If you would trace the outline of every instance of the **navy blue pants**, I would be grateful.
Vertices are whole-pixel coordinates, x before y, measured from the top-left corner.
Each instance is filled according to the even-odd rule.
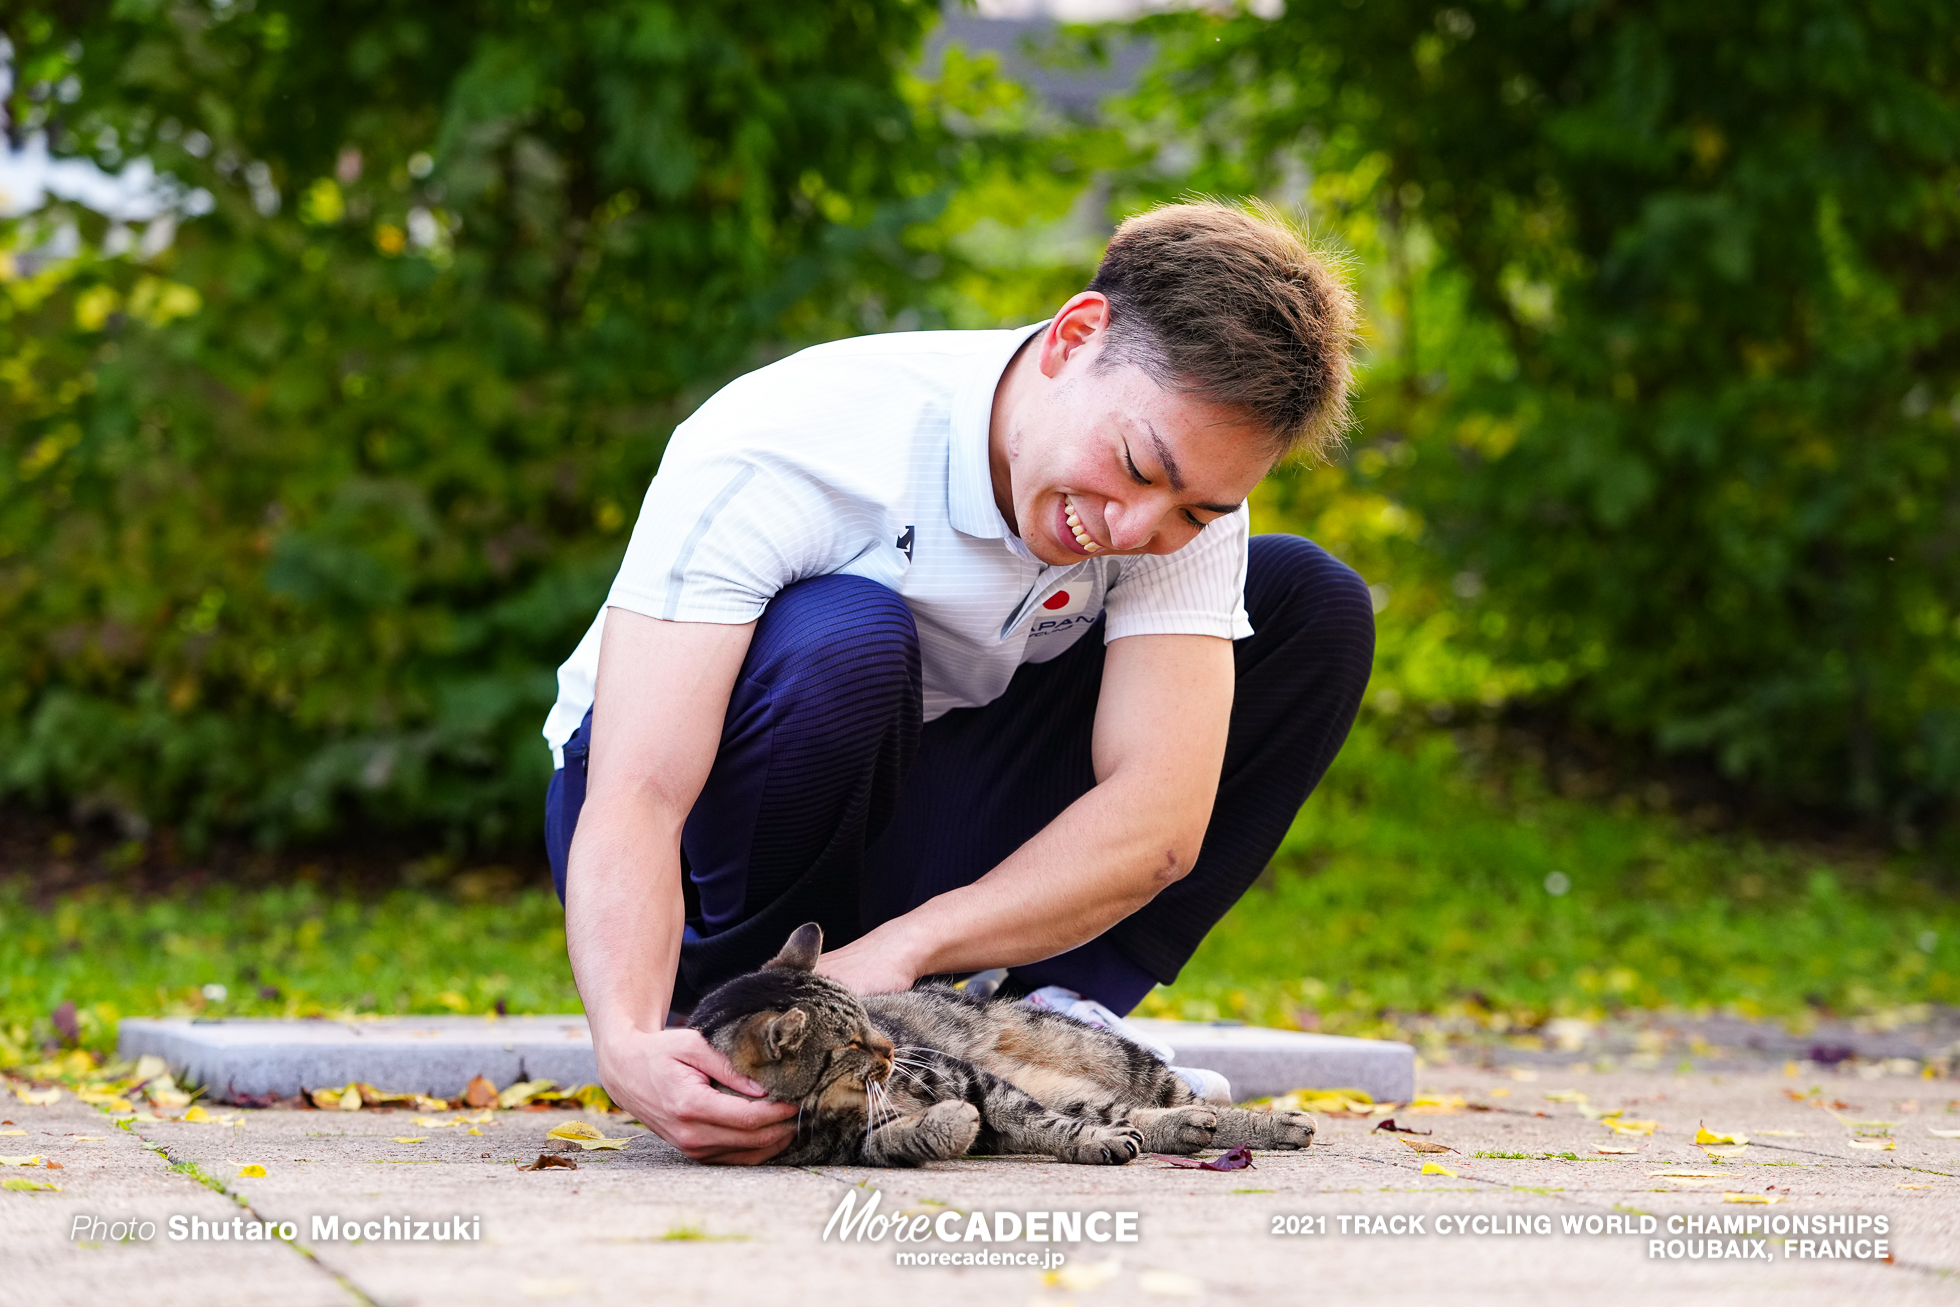
[[[681,836],[688,918],[674,1002],[681,1011],[718,982],[761,965],[806,920],[822,924],[827,948],[839,946],[941,893],[971,883],[1004,860],[1094,784],[1090,742],[1106,652],[1099,624],[1050,663],[1022,665],[999,700],[922,724],[920,654],[911,614],[895,592],[860,577],[829,576],[796,583],[779,593],[761,616],[729,704],[719,754]],[[1353,571],[1304,538],[1263,534],[1252,539],[1245,599],[1255,635],[1234,643],[1236,686],[1221,783],[1199,858],[1189,873],[1102,936],[1066,953],[1012,970],[1012,981],[1025,988],[1058,983],[1127,1013],[1156,982],[1170,983],[1203,938],[1259,875],[1347,735],[1370,673],[1375,635],[1369,591]],[[563,899],[568,851],[585,793],[589,713],[547,792],[547,844],[558,892]]]

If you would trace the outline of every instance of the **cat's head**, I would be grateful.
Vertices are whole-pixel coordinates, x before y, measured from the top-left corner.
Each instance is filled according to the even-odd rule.
[[[709,993],[698,1004],[690,1021],[744,1073],[764,1086],[770,1098],[800,1102],[821,1090],[861,1088],[867,1079],[880,1084],[892,1074],[892,1044],[874,1029],[854,992],[814,970],[822,949],[822,931],[815,922],[798,927],[779,954],[756,972],[734,978]]]

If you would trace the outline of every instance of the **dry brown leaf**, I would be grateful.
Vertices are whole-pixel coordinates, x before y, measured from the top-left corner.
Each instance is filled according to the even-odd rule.
[[[1456,1149],[1447,1145],[1423,1139],[1415,1139],[1397,1134],[1396,1138],[1407,1147],[1419,1153],[1431,1154],[1436,1153],[1457,1153]]]
[[[521,1166],[516,1169],[523,1171],[537,1171],[556,1168],[571,1169],[578,1169],[577,1163],[565,1157],[549,1154],[540,1154],[535,1162],[527,1166]]]
[[[498,1091],[495,1085],[485,1077],[479,1074],[469,1082],[463,1095],[464,1102],[475,1108],[490,1108],[496,1105],[498,1097]]]

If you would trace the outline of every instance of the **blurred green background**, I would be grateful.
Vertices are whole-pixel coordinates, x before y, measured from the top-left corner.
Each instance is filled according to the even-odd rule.
[[[1619,1006],[1852,1011],[1955,999],[1960,717],[1960,11],[1935,0],[1714,2],[1308,0],[1163,13],[1103,25],[1005,24],[908,0],[778,3],[24,0],[4,12],[10,144],[118,172],[155,165],[154,215],[114,217],[53,196],[0,220],[0,816],[12,828],[0,906],[0,1023],[16,1051],[67,1038],[48,1014],[74,1000],[85,1042],[129,1011],[558,1008],[573,1004],[555,904],[535,887],[552,677],[602,598],[668,431],[722,381],[805,344],[860,332],[1032,322],[1084,283],[1121,216],[1189,192],[1266,196],[1297,212],[1349,267],[1368,308],[1358,426],[1335,461],[1277,472],[1255,499],[1259,527],[1311,533],[1374,583],[1381,652],[1357,734],[1262,885],[1155,1007],[1362,1029],[1463,1003],[1530,1021]],[[320,848],[368,865],[353,880],[315,873]]]

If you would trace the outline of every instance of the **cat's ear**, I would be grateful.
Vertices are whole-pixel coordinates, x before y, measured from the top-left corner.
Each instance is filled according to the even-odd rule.
[[[803,1008],[792,1008],[767,1022],[762,1031],[765,1052],[770,1060],[780,1060],[785,1054],[795,1051],[801,1044],[807,1032],[809,1017]]]
[[[821,927],[815,922],[803,924],[794,932],[776,957],[764,964],[764,969],[813,971],[821,953],[823,938]]]

